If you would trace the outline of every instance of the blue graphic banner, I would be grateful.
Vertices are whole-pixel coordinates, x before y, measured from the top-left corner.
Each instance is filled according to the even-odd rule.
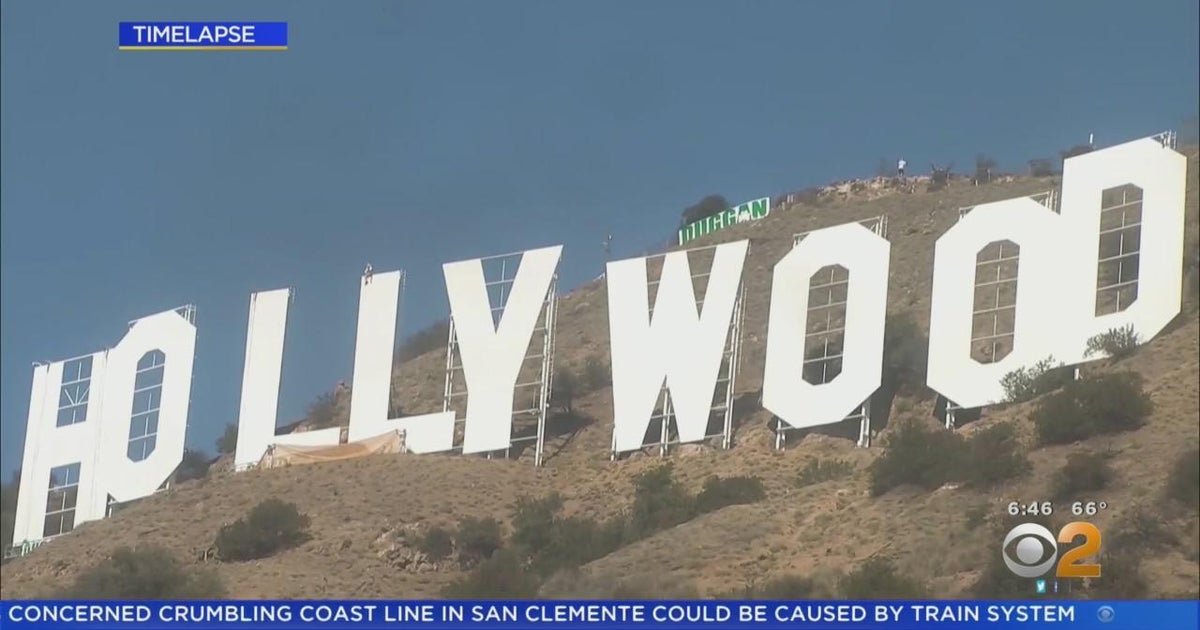
[[[124,50],[286,50],[288,43],[287,22],[119,22],[119,49]]]
[[[902,628],[906,630],[1045,627],[1105,630],[1159,629],[1196,630],[1199,611],[1196,601],[633,601],[293,601],[0,601],[0,627],[7,629],[77,627],[97,630],[195,628],[288,629],[294,628],[417,629],[474,628],[510,629],[521,628],[573,629],[594,628],[697,628],[744,629],[757,628],[832,629]]]

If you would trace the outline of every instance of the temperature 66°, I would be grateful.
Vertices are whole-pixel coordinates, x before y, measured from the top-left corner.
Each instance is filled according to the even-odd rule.
[[[1107,508],[1107,503],[1102,501],[1098,502],[1094,501],[1082,502],[1077,501],[1072,504],[1072,513],[1075,515],[1081,515],[1085,514],[1089,516],[1094,515],[1100,510]]]

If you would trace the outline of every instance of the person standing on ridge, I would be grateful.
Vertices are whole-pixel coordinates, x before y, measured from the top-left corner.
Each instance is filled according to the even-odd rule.
[[[897,167],[898,176],[901,178],[905,178],[906,161],[903,159],[899,159]]]

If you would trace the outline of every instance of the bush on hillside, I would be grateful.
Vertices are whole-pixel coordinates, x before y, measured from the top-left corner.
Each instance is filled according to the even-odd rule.
[[[672,527],[691,519],[694,514],[694,504],[693,499],[683,486],[673,478],[673,464],[669,462],[638,475],[634,481],[634,500],[630,510],[629,521],[629,534],[637,539],[658,531]]]
[[[1054,479],[1053,493],[1055,498],[1060,499],[1084,498],[1085,494],[1106,488],[1115,475],[1109,462],[1113,454],[1105,452],[1083,452],[1070,454],[1065,464],[1058,472]]]
[[[855,468],[853,462],[835,459],[810,459],[798,475],[794,485],[798,487],[804,487],[827,481],[848,477],[853,473]]]
[[[260,502],[243,518],[221,528],[216,538],[215,545],[219,558],[224,561],[243,561],[268,557],[279,551],[296,546],[308,539],[309,517],[299,511],[295,504],[272,498]]]
[[[952,177],[952,172],[953,164],[939,168],[936,164],[931,164],[931,173],[929,183],[927,187],[927,191],[934,192],[944,189],[949,183]]]
[[[989,183],[994,175],[997,165],[996,160],[984,154],[976,155],[974,181],[977,185]]]
[[[1061,172],[1055,164],[1054,160],[1046,158],[1040,158],[1028,161],[1031,176],[1036,177],[1046,177],[1059,175]]]
[[[1102,354],[1117,360],[1133,355],[1138,349],[1140,339],[1132,324],[1121,327],[1111,329],[1088,339],[1085,356],[1092,356],[1098,354]]]
[[[1015,403],[1024,402],[1062,387],[1073,380],[1072,372],[1051,356],[1037,362],[1031,366],[1023,367],[1008,373],[1001,379],[1001,385],[1004,389],[1007,401]]]
[[[720,195],[708,195],[698,202],[686,208],[682,213],[680,226],[681,228],[691,223],[703,219],[730,208],[730,205],[724,197]]]
[[[588,357],[584,364],[583,369],[582,382],[586,392],[590,392],[599,390],[612,385],[611,366],[604,359],[599,356],[594,355]]]
[[[620,546],[623,534],[623,520],[618,518],[601,524],[590,518],[560,516],[562,500],[556,493],[540,499],[519,499],[512,521],[513,532],[511,543],[521,557],[527,560],[529,569],[537,575],[547,576],[564,569],[577,567],[612,552]]]
[[[925,384],[928,352],[928,338],[922,329],[908,313],[903,313],[889,316],[886,321],[884,339],[882,385],[891,392],[920,392]]]
[[[332,427],[336,424],[336,396],[331,392],[327,392],[320,395],[308,408],[306,418],[310,423],[312,428],[316,429]]]
[[[1103,553],[1101,561],[1103,575],[1100,579],[1090,580],[1087,593],[1090,598],[1104,600],[1129,600],[1145,598],[1149,589],[1141,568],[1141,558],[1139,552],[1122,549],[1111,553]]]
[[[987,487],[1022,474],[1030,468],[1019,441],[1014,426],[999,424],[977,432],[968,439],[964,439],[960,434],[918,421],[908,421],[887,437],[884,453],[872,463],[869,469],[872,494],[878,496],[902,484],[912,484],[930,491],[950,482],[963,482],[979,487]]]
[[[539,498],[522,497],[518,499],[511,522],[512,532],[510,543],[528,556],[536,555],[549,544],[554,534],[555,520],[564,503],[559,493],[552,494]]]
[[[1200,508],[1200,450],[1194,448],[1179,454],[1169,474],[1166,489],[1166,494],[1168,498],[1194,510]]]
[[[563,366],[554,371],[550,404],[564,414],[573,414],[573,401],[579,392],[579,384],[574,374]]]
[[[1056,525],[1047,515],[1034,515],[1015,517],[1003,517],[993,521],[989,532],[980,538],[982,549],[977,549],[977,563],[982,566],[982,571],[970,588],[971,595],[983,599],[1024,599],[1029,597],[1031,584],[1029,579],[1014,575],[1005,563],[998,547],[1012,528],[1022,522],[1031,522],[1045,527],[1053,532],[1057,532],[1062,523]]]
[[[1017,436],[1015,428],[1012,424],[997,424],[976,432],[966,442],[967,458],[962,462],[964,466],[961,474],[956,476],[976,487],[987,487],[1024,474],[1030,467]]]
[[[429,529],[419,540],[417,546],[418,550],[425,554],[431,559],[435,561],[440,561],[450,556],[453,552],[454,546],[452,533],[438,525]]]
[[[823,205],[828,198],[822,194],[822,187],[811,187],[791,194],[794,204],[817,206]]]
[[[871,487],[872,494],[878,496],[902,484],[912,484],[927,489],[935,489],[956,478],[964,468],[965,442],[959,434],[940,428],[927,427],[923,422],[910,421],[899,426],[887,437],[884,452],[870,465]]]
[[[236,450],[238,431],[238,425],[235,423],[227,423],[223,432],[216,442],[216,448],[219,454],[233,454]]]
[[[890,561],[880,556],[868,560],[840,580],[838,584],[839,595],[843,598],[853,600],[886,599],[920,599],[927,596],[927,591],[924,585],[899,573]]]
[[[129,600],[198,599],[220,599],[226,596],[226,590],[215,573],[193,570],[183,566],[166,550],[157,547],[121,548],[115,550],[111,556],[79,574],[75,580],[61,595],[62,599]]]
[[[489,558],[504,545],[500,522],[491,517],[481,518],[468,517],[461,520],[454,537],[460,563],[464,566],[472,566]]]
[[[446,586],[442,593],[444,597],[452,599],[530,599],[537,596],[540,583],[536,576],[526,570],[521,559],[513,549],[502,549],[482,561],[470,573]]]
[[[432,351],[445,348],[449,337],[449,320],[443,320],[430,325],[404,339],[395,353],[395,360],[397,364],[405,362]]]
[[[766,494],[762,481],[759,477],[749,476],[738,476],[722,478],[713,475],[706,480],[702,489],[695,499],[695,512],[699,514],[711,512],[727,506],[752,503],[766,499]]]
[[[181,482],[204,478],[208,473],[210,459],[207,454],[197,450],[187,449],[184,453],[182,460],[175,472],[175,482]]]
[[[1129,372],[1102,375],[1071,382],[1063,390],[1041,400],[1031,416],[1043,444],[1066,444],[1098,435],[1132,430],[1141,427],[1152,410],[1152,402],[1143,391],[1140,376]]]
[[[1107,536],[1108,548],[1131,552],[1160,551],[1178,547],[1179,540],[1164,523],[1162,515],[1153,513],[1145,505],[1138,505],[1120,515],[1111,531]]]

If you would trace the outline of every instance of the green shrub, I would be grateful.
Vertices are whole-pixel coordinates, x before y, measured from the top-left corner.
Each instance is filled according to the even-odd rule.
[[[1122,549],[1114,553],[1104,553],[1101,560],[1102,574],[1100,578],[1089,580],[1088,596],[1093,599],[1116,600],[1130,600],[1145,598],[1148,591],[1147,582],[1141,571],[1140,556],[1137,552]]]
[[[766,499],[766,493],[761,479],[753,476],[739,476],[723,478],[712,476],[706,480],[702,489],[695,499],[695,511],[699,514],[711,512],[727,506],[752,503]]]
[[[1169,499],[1176,501],[1195,510],[1200,508],[1200,449],[1193,448],[1181,454],[1177,458],[1169,474],[1166,489],[1166,494]]]
[[[1118,360],[1132,355],[1137,351],[1140,341],[1139,335],[1135,331],[1133,325],[1129,324],[1123,327],[1110,329],[1103,333],[1094,336],[1088,339],[1085,356],[1090,356],[1098,354],[1103,354]]]
[[[238,425],[235,423],[227,423],[223,432],[216,442],[216,447],[219,454],[231,454],[235,452],[236,448],[238,433]]]
[[[987,518],[989,511],[987,504],[971,507],[966,512],[966,517],[965,526],[968,531],[972,531],[983,525],[987,522]]]
[[[1045,527],[1053,532],[1059,529],[1047,515],[1035,515],[1031,516],[1007,516],[994,522],[988,535],[981,538],[983,545],[977,556],[983,571],[969,589],[973,596],[983,599],[1025,599],[1030,597],[1031,584],[1029,579],[1014,575],[1004,561],[999,548],[1001,542],[1011,528],[1022,522],[1031,522]]]
[[[395,354],[395,360],[396,364],[405,362],[429,352],[445,348],[449,335],[449,320],[442,320],[431,325],[404,339]]]
[[[899,574],[888,559],[877,557],[866,561],[855,570],[841,579],[838,584],[839,593],[842,598],[855,600],[878,599],[920,599],[927,596],[927,591],[921,583]]]
[[[453,551],[453,538],[450,532],[441,527],[433,527],[426,532],[421,538],[418,544],[418,549],[435,561],[442,560],[450,556]]]
[[[563,504],[561,496],[555,493],[536,499],[525,497],[518,498],[511,523],[512,529],[511,544],[521,549],[526,556],[533,556],[549,545],[554,534],[555,519]]]
[[[562,413],[569,414],[573,413],[573,402],[580,389],[579,384],[575,376],[571,371],[561,367],[555,370],[549,404],[559,409]]]
[[[882,387],[892,392],[910,391],[915,393],[923,391],[926,377],[928,349],[928,339],[924,331],[908,313],[887,316],[885,330],[883,356]]]
[[[453,599],[530,599],[537,596],[540,583],[536,576],[526,570],[519,555],[513,549],[503,549],[496,552],[480,562],[470,573],[442,589],[445,597]]]
[[[65,599],[91,599],[104,600],[119,599],[142,600],[182,599],[220,599],[226,595],[226,590],[214,573],[189,569],[181,565],[166,550],[157,547],[121,548],[115,550],[109,558],[82,572],[61,596]]]
[[[1029,470],[1029,464],[1021,447],[1014,426],[1010,424],[997,424],[977,432],[967,440],[967,460],[963,462],[962,475],[954,475],[976,487],[988,487],[1005,480],[1019,476]]]
[[[681,219],[680,228],[694,222],[724,211],[732,206],[729,203],[723,196],[714,194],[705,197],[698,202],[684,209],[681,215]]]
[[[586,360],[583,369],[583,375],[582,380],[587,392],[595,391],[611,385],[611,366],[600,357],[593,355]]]
[[[1116,373],[1087,378],[1068,384],[1065,389],[1042,400],[1031,415],[1039,437],[1043,444],[1066,444],[1097,435],[1132,430],[1141,427],[1152,410],[1151,400],[1142,390],[1141,377],[1134,373]]]
[[[577,517],[563,517],[558,514],[562,505],[562,499],[556,494],[534,500],[524,498],[519,500],[513,518],[513,532],[511,543],[522,557],[527,559],[530,570],[537,575],[546,576],[562,569],[577,567],[608,554],[617,549],[622,541],[624,524],[622,519],[614,519],[604,523],[599,523],[592,519]]]
[[[325,428],[334,426],[337,422],[336,413],[336,396],[331,392],[327,392],[320,395],[308,408],[306,418],[314,429]]]
[[[880,495],[902,484],[913,484],[926,489],[935,489],[956,478],[963,469],[966,452],[965,443],[961,436],[956,433],[940,428],[931,428],[922,423],[910,421],[901,425],[887,437],[884,453],[870,465],[871,491],[873,495]]]
[[[1114,475],[1110,463],[1111,453],[1084,452],[1071,454],[1054,479],[1054,497],[1058,499],[1082,499],[1085,493],[1103,490],[1111,481]]]
[[[465,566],[471,566],[489,558],[503,546],[503,539],[500,523],[493,517],[479,518],[468,517],[461,520],[455,536],[455,546],[458,551],[459,560]]]
[[[1038,158],[1028,162],[1030,170],[1030,175],[1034,177],[1045,177],[1056,176],[1062,172],[1056,166],[1053,160],[1045,158]]]
[[[636,477],[634,483],[634,500],[630,510],[630,523],[629,534],[637,539],[658,531],[672,527],[691,519],[694,514],[694,502],[692,497],[673,477],[673,465],[668,463],[645,472]]]
[[[1031,366],[1023,367],[1008,373],[1001,378],[1001,385],[1004,389],[1007,401],[1017,403],[1026,401],[1060,388],[1073,380],[1071,371],[1054,360],[1052,356],[1041,360]]]
[[[811,459],[800,472],[795,482],[796,487],[804,487],[827,481],[848,477],[852,474],[855,468],[853,462],[844,460],[832,459],[825,460],[819,459]]]
[[[990,182],[998,165],[996,160],[984,154],[977,154],[975,164],[975,174],[973,180],[976,185],[988,183]]]
[[[296,505],[276,499],[267,499],[258,504],[243,518],[221,528],[216,538],[215,544],[219,558],[226,561],[241,561],[267,557],[281,550],[293,547],[308,539],[309,516],[300,513]]]
[[[583,517],[560,517],[555,520],[553,535],[548,543],[539,554],[530,559],[530,568],[539,575],[548,576],[562,569],[575,568],[607,555],[620,547],[624,533],[622,520],[618,519],[602,522]]]
[[[978,431],[969,439],[964,439],[960,434],[937,427],[931,427],[920,421],[910,421],[901,425],[887,438],[884,452],[869,468],[872,494],[877,496],[903,484],[912,484],[928,490],[936,489],[949,482],[963,482],[978,487],[987,487],[1022,474],[1030,468],[1013,425],[1000,424]]]
[[[175,482],[181,482],[204,478],[207,474],[209,467],[209,459],[208,455],[200,451],[188,449],[184,453],[182,460],[175,472]]]
[[[1108,548],[1124,551],[1159,551],[1172,548],[1178,545],[1178,539],[1164,523],[1161,515],[1151,513],[1149,509],[1143,506],[1137,506],[1120,516],[1115,525],[1111,534],[1107,536]]]

